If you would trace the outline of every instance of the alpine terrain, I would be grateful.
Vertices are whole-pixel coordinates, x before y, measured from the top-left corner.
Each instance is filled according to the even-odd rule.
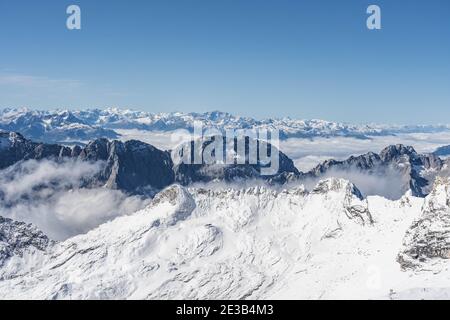
[[[216,112],[201,114],[151,114],[113,109],[77,111],[34,111],[26,109],[5,109],[0,114],[0,283],[0,299],[395,299],[450,298],[450,200],[449,159],[438,156],[443,152],[421,153],[411,146],[400,144],[389,145],[380,151],[323,161],[311,170],[300,171],[287,154],[265,141],[246,137],[243,144],[244,156],[239,157],[237,140],[220,136],[196,137],[182,141],[174,148],[159,148],[136,139],[121,139],[120,135],[127,130],[159,131],[192,130],[195,122],[200,121],[220,129],[235,128],[280,127],[282,139],[303,137],[338,138],[344,136],[362,140],[381,135],[394,135],[400,132],[444,132],[447,127],[405,126],[353,126],[319,121],[279,120],[257,120]],[[271,175],[262,174],[271,164],[264,156],[275,156],[279,165]],[[217,154],[224,156],[216,162],[191,163],[196,158],[204,159]],[[251,161],[250,145],[256,146],[257,156]],[[213,143],[219,143],[220,149],[210,152]]]

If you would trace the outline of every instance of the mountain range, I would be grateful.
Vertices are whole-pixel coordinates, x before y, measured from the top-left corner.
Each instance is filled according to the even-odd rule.
[[[378,153],[370,152],[340,160],[330,159],[305,172],[298,170],[291,159],[280,150],[275,149],[279,166],[276,172],[268,176],[261,174],[268,165],[259,156],[250,164],[250,142],[260,151],[272,146],[268,142],[245,139],[245,163],[240,163],[234,153],[237,147],[235,139],[222,138],[225,159],[232,157],[230,162],[188,164],[180,159],[203,157],[219,136],[196,138],[170,150],[161,150],[150,144],[137,140],[119,141],[122,130],[169,131],[180,129],[192,130],[195,120],[219,129],[278,127],[283,137],[351,137],[360,139],[409,132],[443,132],[449,129],[445,126],[353,126],[316,120],[258,120],[236,117],[222,112],[159,115],[118,109],[75,111],[7,110],[0,111],[0,172],[5,185],[0,191],[0,299],[348,299],[399,299],[450,298],[450,183],[449,158],[444,158],[445,148],[434,153],[419,153],[413,147],[400,144],[388,146]],[[77,187],[89,193],[100,190],[119,192],[121,196],[145,200],[130,212],[104,215],[84,229],[74,225],[75,235],[56,242],[46,231],[44,222],[40,227],[3,216],[3,212],[25,200],[33,206],[34,195],[43,203],[62,188],[77,199]],[[45,160],[56,164],[44,168],[56,168],[67,161],[91,165],[83,171],[81,181],[60,182],[62,170],[55,181],[41,178],[45,172],[35,172],[32,183],[24,182],[31,189],[11,197],[22,181],[8,181],[17,177],[27,180],[28,163],[42,164]],[[71,210],[69,221],[81,221],[84,213]],[[378,190],[369,190],[363,185],[368,181],[382,183]],[[38,213],[45,221],[48,207]],[[17,207],[26,213],[30,206]],[[15,170],[26,174],[15,175]]]
[[[318,120],[304,120],[288,118],[259,120],[248,117],[241,117],[218,111],[202,113],[151,113],[139,111],[116,109],[118,108],[77,110],[33,110],[25,108],[19,109],[0,109],[0,130],[19,132],[29,139],[51,143],[82,143],[99,138],[117,139],[121,134],[117,131],[133,129],[160,132],[174,131],[179,129],[193,131],[195,122],[201,122],[204,127],[222,130],[231,129],[264,129],[268,130],[275,129],[279,130],[281,140],[294,137],[301,138],[328,137],[352,137],[360,139],[367,139],[374,136],[384,136],[411,133],[450,132],[450,125],[380,125],[376,124],[356,125]]]
[[[121,190],[131,194],[151,195],[175,182],[185,185],[218,181],[229,182],[253,179],[269,180],[279,183],[285,183],[290,177],[295,178],[300,174],[290,159],[281,152],[275,149],[275,152],[279,152],[280,165],[277,173],[270,176],[262,176],[260,170],[264,166],[260,163],[232,164],[223,165],[217,164],[203,164],[195,165],[180,163],[173,164],[170,152],[160,150],[147,143],[135,140],[131,140],[124,142],[116,140],[111,141],[101,138],[88,143],[85,147],[75,146],[71,147],[32,141],[25,138],[20,133],[0,131],[0,170],[23,161],[48,159],[58,161],[69,158],[79,161],[101,162],[101,170],[84,183],[83,187],[96,187],[103,186],[108,188]],[[199,143],[201,147],[198,151],[202,153],[210,140]]]
[[[360,156],[354,156],[342,161],[328,160],[307,172],[301,172],[294,166],[293,161],[279,150],[279,167],[277,173],[269,176],[261,175],[262,163],[251,164],[247,162],[243,164],[187,164],[174,159],[182,148],[170,152],[160,150],[149,144],[135,140],[123,142],[115,140],[111,141],[103,138],[92,141],[84,147],[76,146],[71,147],[30,141],[18,133],[8,132],[0,132],[0,170],[24,160],[59,159],[70,158],[82,161],[102,162],[101,171],[84,184],[84,186],[105,186],[112,189],[118,189],[131,194],[153,195],[157,192],[175,182],[185,186],[195,183],[222,182],[241,182],[253,179],[264,181],[270,184],[281,185],[289,183],[302,183],[307,180],[317,181],[323,178],[334,176],[350,177],[354,174],[362,174],[383,179],[389,176],[399,177],[393,182],[397,187],[398,198],[410,189],[414,196],[423,197],[428,194],[436,176],[449,176],[449,159],[442,159],[433,154],[419,154],[411,147],[400,145],[389,146],[377,154],[371,152]],[[196,152],[202,154],[213,138],[205,138],[197,144],[201,147]]]
[[[423,197],[428,194],[436,176],[440,175],[449,176],[449,159],[443,160],[434,154],[418,154],[413,147],[401,145],[391,145],[382,150],[379,154],[371,152],[358,156],[352,156],[347,159],[342,161],[328,160],[320,164],[304,175],[316,177],[344,175],[347,173],[349,177],[353,173],[362,173],[383,178],[394,176],[398,177],[397,181],[393,181],[398,187],[398,196],[402,195],[410,189],[414,196]]]

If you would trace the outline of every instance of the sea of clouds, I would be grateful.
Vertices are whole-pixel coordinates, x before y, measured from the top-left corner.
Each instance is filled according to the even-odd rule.
[[[134,196],[129,196],[120,191],[103,188],[81,188],[82,184],[101,169],[102,162],[93,163],[71,160],[60,161],[44,160],[39,161],[29,160],[17,164],[0,171],[0,215],[15,220],[34,224],[51,238],[55,240],[62,240],[78,234],[85,233],[103,223],[113,219],[118,216],[130,214],[146,206],[150,200]]]
[[[57,161],[45,160],[38,161],[29,160],[0,171],[0,216],[34,224],[54,240],[63,240],[78,234],[85,233],[103,223],[122,215],[132,214],[150,204],[151,199],[128,195],[120,191],[100,187],[94,188],[83,188],[83,183],[98,172],[102,166],[101,162],[93,163],[74,160]],[[307,171],[323,161],[329,159],[343,160],[352,155],[359,155],[370,151],[379,152],[388,145],[400,143],[413,146],[418,152],[431,152],[440,146],[450,144],[450,133],[429,133],[427,134],[406,134],[394,136],[375,137],[367,140],[341,137],[337,138],[289,139],[280,142],[280,149],[293,159],[299,170]],[[394,170],[368,174],[354,171],[329,171],[326,177],[344,178],[354,183],[365,196],[378,195],[391,199],[398,199],[406,192],[401,174]],[[184,136],[178,133],[174,137],[169,133],[154,133],[134,130],[121,132],[123,140],[138,139],[154,145],[161,149],[169,150],[190,139],[188,135]],[[312,189],[319,179],[301,181],[308,189]],[[243,186],[250,187],[260,182],[248,181]]]
[[[445,145],[450,145],[450,132],[440,132],[438,133],[414,133],[385,136],[373,137],[369,139],[360,139],[348,137],[340,137],[324,138],[320,137],[312,138],[292,138],[280,141],[280,150],[293,160],[298,169],[305,172],[313,168],[322,162],[330,159],[343,160],[351,156],[360,155],[369,152],[379,153],[383,149],[389,145],[402,144],[409,146],[413,146],[418,153],[429,153],[434,151],[439,147]],[[123,140],[136,139],[151,144],[160,149],[165,150],[170,150],[175,148],[180,144],[189,141],[193,137],[186,131],[181,130],[174,132],[151,132],[143,130],[117,130]]]

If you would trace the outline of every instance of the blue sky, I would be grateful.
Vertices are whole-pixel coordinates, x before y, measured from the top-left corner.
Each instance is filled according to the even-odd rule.
[[[417,123],[450,123],[450,2],[446,0],[370,0],[131,0],[88,0],[84,1],[46,0],[1,0],[0,5],[0,107],[73,108],[116,106],[152,111],[196,111],[221,110],[252,117],[285,116],[355,122]],[[66,30],[66,7],[71,4],[80,5],[82,12],[82,31]],[[366,27],[366,8],[372,3],[382,8],[382,31],[369,31]]]

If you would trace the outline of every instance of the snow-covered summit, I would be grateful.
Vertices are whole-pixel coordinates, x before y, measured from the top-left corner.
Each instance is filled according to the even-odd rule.
[[[440,272],[423,270],[418,274],[402,270],[397,258],[403,247],[402,241],[406,231],[420,219],[422,205],[425,230],[430,230],[430,224],[442,225],[441,220],[429,220],[427,215],[433,210],[441,218],[450,210],[447,198],[448,182],[438,181],[433,191],[426,200],[406,195],[396,202],[379,197],[361,198],[356,186],[342,179],[331,178],[322,181],[308,192],[302,185],[281,190],[261,185],[242,189],[228,186],[210,188],[171,186],[160,192],[146,208],[131,215],[117,218],[88,232],[58,243],[48,242],[26,254],[11,252],[0,268],[0,298],[20,299],[224,299],[302,298],[306,299],[351,298],[356,299],[413,297],[445,296],[450,290],[450,271],[441,264]],[[6,233],[2,243],[14,243],[12,233]],[[431,247],[435,243],[432,237],[424,237]],[[439,292],[427,287],[439,285]],[[23,243],[30,243],[25,236]],[[435,259],[445,260],[444,256]]]
[[[119,136],[112,130],[105,129],[97,125],[91,123],[86,119],[74,112],[68,110],[42,111],[21,108],[19,109],[6,109],[0,110],[0,130],[3,130],[21,133],[26,137],[33,140],[51,143],[79,143],[102,137],[114,139]]]
[[[309,194],[301,187],[280,191],[261,186],[242,190],[234,189],[216,190],[188,189],[174,184],[158,194],[148,207],[130,216],[120,217],[87,233],[50,246],[43,255],[37,256],[35,261],[22,261],[30,264],[27,272],[19,276],[11,277],[7,274],[8,269],[1,269],[6,280],[0,282],[0,298],[41,298],[45,299],[94,298],[116,299],[121,298],[153,299],[194,298],[259,298],[267,296],[313,254],[314,248],[326,239],[336,237],[348,230],[366,228],[346,215],[345,191],[334,190],[327,194]],[[21,260],[15,256],[15,265],[20,266]]]
[[[117,129],[136,129],[150,131],[172,131],[182,129],[192,131],[197,121],[207,128],[215,128],[220,130],[239,129],[279,130],[281,139],[292,137],[310,138],[315,137],[352,137],[364,139],[373,136],[391,135],[401,133],[441,132],[450,130],[450,126],[446,125],[429,126],[425,125],[383,125],[373,124],[355,125],[314,119],[309,120],[286,118],[270,118],[259,120],[253,118],[236,116],[229,113],[219,111],[200,113],[185,113],[181,112],[163,113],[154,113],[114,108],[78,110],[33,110],[25,108],[18,109],[6,109],[0,110],[0,129],[20,132],[29,138],[49,142],[77,142],[90,140],[102,137],[113,138],[118,137]]]
[[[175,184],[165,189],[156,195],[153,200],[149,208],[156,210],[159,208],[167,209],[169,206],[171,209],[171,214],[161,216],[155,223],[158,225],[162,224],[169,225],[174,225],[180,221],[186,220],[192,213],[196,206],[195,202],[191,195],[184,187]]]

